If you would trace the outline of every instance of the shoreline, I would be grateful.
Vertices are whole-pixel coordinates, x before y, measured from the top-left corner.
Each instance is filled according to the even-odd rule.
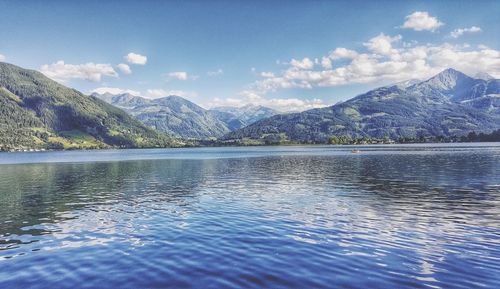
[[[80,148],[58,149],[36,149],[32,148],[28,149],[4,150],[0,149],[0,153],[30,153],[53,152],[82,151],[100,151],[123,150],[159,149],[175,149],[198,148],[229,148],[233,147],[237,148],[244,147],[281,147],[322,146],[380,146],[403,145],[426,145],[449,144],[472,144],[495,143],[500,143],[500,141],[472,141],[470,142],[401,142],[379,143],[353,143],[339,144],[317,143],[293,143],[271,144],[245,144],[237,145],[233,144],[229,145],[189,145],[183,146],[161,147],[119,147],[97,148]]]
[[[268,157],[316,156],[344,156],[354,157],[366,155],[401,154],[415,154],[413,155],[452,153],[461,154],[473,151],[500,151],[500,142],[482,142],[480,143],[439,143],[356,145],[300,145],[276,146],[215,147],[156,148],[134,149],[74,150],[48,151],[28,153],[0,153],[0,167],[6,165],[43,164],[56,163],[71,163],[76,164],[98,162],[117,162],[138,161],[189,160],[193,161],[208,160]]]

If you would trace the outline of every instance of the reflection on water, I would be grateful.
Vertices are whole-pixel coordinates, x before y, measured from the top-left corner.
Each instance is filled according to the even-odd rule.
[[[258,157],[206,158],[113,161],[107,162],[0,165],[0,287],[116,287],[139,288],[145,287],[314,288],[348,287],[361,288],[407,288],[422,287],[451,288],[500,287],[500,146],[456,151],[453,147],[440,150],[375,150],[359,154],[340,153],[333,148],[324,148],[311,154],[267,152]],[[227,149],[220,149],[219,155],[228,154]]]

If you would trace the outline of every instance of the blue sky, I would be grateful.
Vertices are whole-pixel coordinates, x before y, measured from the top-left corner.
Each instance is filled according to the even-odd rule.
[[[129,90],[147,97],[158,97],[173,93],[181,95],[206,107],[221,105],[263,104],[282,110],[300,110],[331,104],[350,98],[371,88],[411,78],[423,79],[449,66],[471,74],[483,71],[500,78],[500,1],[363,1],[105,1],[0,1],[0,60],[41,71],[52,78],[87,94],[94,90]]]

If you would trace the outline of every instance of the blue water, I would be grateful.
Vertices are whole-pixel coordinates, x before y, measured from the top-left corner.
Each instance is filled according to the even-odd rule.
[[[16,153],[0,153],[0,288],[500,288],[500,143],[490,144],[361,146],[361,153],[351,154],[352,146],[327,146],[175,149]]]

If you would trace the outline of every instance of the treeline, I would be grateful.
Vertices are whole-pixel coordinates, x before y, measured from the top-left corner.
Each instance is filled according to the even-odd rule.
[[[386,137],[381,139],[373,138],[353,138],[349,136],[330,136],[328,143],[331,144],[382,144],[397,143],[401,144],[410,143],[441,143],[464,142],[500,142],[500,128],[490,133],[482,133],[470,132],[469,134],[462,136],[445,136],[421,137],[417,138],[403,137],[393,140]]]
[[[401,144],[410,143],[441,143],[464,142],[500,142],[500,128],[490,133],[482,133],[470,132],[469,134],[462,136],[444,136],[422,137],[424,136],[418,138],[402,137],[394,140],[387,137],[381,139],[365,137],[366,138],[353,138],[349,136],[331,136],[329,139],[328,144],[384,144],[397,143]]]
[[[326,141],[292,141],[284,134],[269,134],[258,139],[249,138],[222,140],[203,140],[195,142],[197,146],[244,146],[267,145],[288,145],[311,144],[353,145],[374,144],[399,144],[422,143],[446,143],[469,142],[500,142],[500,129],[487,134],[472,132],[467,135],[461,136],[433,136],[425,137],[423,136],[415,138],[409,137],[401,137],[396,139],[392,139],[388,137],[381,138],[365,137],[355,137],[348,135],[330,135]]]
[[[462,136],[460,139],[461,142],[500,142],[500,129],[498,129],[489,134],[480,133],[478,134],[474,132],[469,133],[467,136]]]

